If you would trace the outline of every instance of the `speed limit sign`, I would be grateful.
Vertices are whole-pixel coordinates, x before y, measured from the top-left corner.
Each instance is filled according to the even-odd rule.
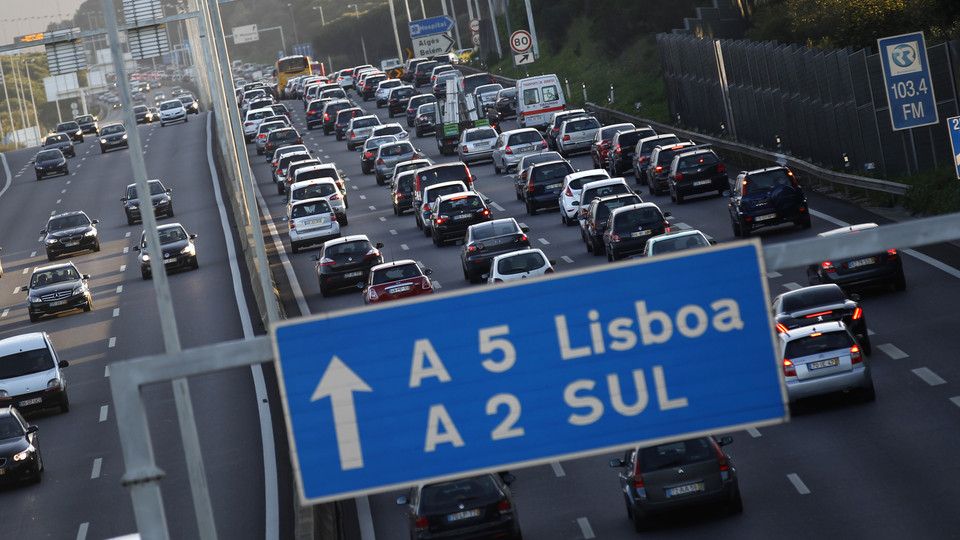
[[[532,43],[532,39],[530,33],[525,30],[517,30],[510,35],[510,42],[511,48],[514,52],[519,54],[527,52],[531,49]]]

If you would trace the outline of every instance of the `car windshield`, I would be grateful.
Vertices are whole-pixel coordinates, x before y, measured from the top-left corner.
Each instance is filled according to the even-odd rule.
[[[358,128],[374,126],[379,124],[379,120],[376,118],[363,118],[361,119],[356,119],[353,124],[353,128]]]
[[[194,100],[192,96],[179,96],[179,100],[183,103],[192,103]]]
[[[293,206],[291,210],[291,217],[295,219],[325,213],[330,213],[330,209],[329,204],[324,200],[306,203]]]
[[[49,285],[70,281],[75,281],[80,279],[79,273],[72,267],[61,268],[35,272],[31,278],[30,288],[43,287]]]
[[[808,307],[837,303],[844,303],[846,299],[841,289],[833,286],[819,287],[809,288],[790,294],[785,295],[782,299],[782,310],[786,312],[791,312],[804,309]]]
[[[84,123],[89,122],[93,122],[94,121],[92,116],[88,115],[84,116],[80,116],[75,120],[79,123],[82,122]]]
[[[156,181],[152,181],[148,183],[151,196],[152,195],[159,195],[164,193],[165,191],[161,183]],[[128,200],[137,199],[136,184],[132,184],[127,187],[126,197]]]
[[[4,356],[2,362],[0,362],[0,379],[7,379],[45,371],[54,368],[54,359],[49,349],[45,347],[37,349],[20,351]]]
[[[718,458],[716,452],[710,443],[706,438],[667,443],[647,448],[640,449],[638,458],[639,464],[638,470],[644,472],[651,472]]]
[[[174,102],[170,101],[171,102],[165,102],[160,105],[160,110],[163,111],[182,107],[182,103],[178,101]]]
[[[66,142],[70,140],[66,135],[52,135],[47,137],[45,141],[45,145],[51,143]]]
[[[37,154],[37,161],[58,159],[58,158],[62,157],[62,153],[58,150],[51,150],[49,151],[44,151]]]
[[[125,130],[122,125],[112,125],[101,128],[100,133],[102,135],[107,135],[117,133],[123,133]]]
[[[375,285],[397,281],[405,279],[419,278],[422,274],[416,263],[410,263],[391,267],[378,270],[372,273],[372,283]]]
[[[788,359],[793,358],[798,358],[820,353],[841,349],[846,349],[852,346],[850,337],[845,332],[837,331],[832,332],[814,333],[809,336],[792,340],[787,343],[785,348],[784,357]]]
[[[169,244],[186,240],[189,238],[186,233],[181,227],[174,227],[172,228],[162,229],[158,231],[161,245]],[[144,247],[146,241],[144,236],[142,242]]]
[[[429,485],[422,488],[420,499],[420,510],[421,514],[440,513],[445,513],[462,506],[464,502],[471,501],[484,500],[493,498],[500,499],[500,491],[492,479],[488,476],[482,476],[473,478],[458,480],[441,484]]]
[[[470,236],[473,241],[481,240],[494,237],[521,233],[521,231],[515,222],[511,220],[499,220],[470,226]]]
[[[79,125],[75,122],[65,122],[65,123],[58,124],[56,131],[70,131],[79,129]]]
[[[0,417],[0,440],[18,438],[23,437],[24,433],[23,429],[19,421],[14,416],[6,416]]]
[[[64,216],[52,218],[47,225],[46,230],[51,231],[56,231],[86,226],[90,224],[89,220],[85,215],[79,214]]]
[[[467,142],[494,139],[498,137],[497,132],[493,129],[476,129],[478,130],[468,131],[465,136]]]
[[[293,200],[302,200],[325,197],[337,193],[338,189],[333,183],[324,183],[314,184],[293,190],[292,197]]]

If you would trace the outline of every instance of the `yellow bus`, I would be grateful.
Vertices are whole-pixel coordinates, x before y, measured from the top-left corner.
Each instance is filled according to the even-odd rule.
[[[277,82],[277,90],[280,95],[284,95],[284,91],[290,78],[302,75],[308,75],[312,74],[311,63],[309,57],[301,55],[295,55],[293,56],[287,56],[279,59],[276,63],[275,69]]]

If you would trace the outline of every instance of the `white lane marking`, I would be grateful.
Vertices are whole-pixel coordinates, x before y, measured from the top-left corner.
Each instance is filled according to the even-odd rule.
[[[31,258],[36,256],[37,252],[38,251],[32,251],[30,255]]]
[[[126,268],[126,265],[121,265],[120,268],[120,272],[124,272]]]
[[[108,416],[108,412],[109,406],[107,405],[102,405],[100,409],[99,422],[104,422],[107,420]]]
[[[10,310],[8,308],[3,310],[2,314],[0,314],[0,318],[5,317],[7,316]]]
[[[945,384],[947,382],[928,368],[923,367],[910,370],[918,377],[929,385],[934,386]]]
[[[56,215],[56,212],[58,211],[54,210],[50,212],[52,213],[50,214],[51,216]]]
[[[385,217],[381,216],[380,218],[379,216],[379,221],[384,222],[388,221],[387,220]],[[375,208],[370,206],[371,210],[375,210]]]
[[[596,537],[586,517],[581,517],[576,520],[580,528],[584,539],[592,539]]]
[[[687,230],[691,230],[694,228],[688,224],[681,222],[679,223],[675,223],[674,226],[677,229],[682,231]],[[670,219],[672,218],[667,218]]]
[[[791,282],[783,285],[783,287],[790,291],[791,291],[798,289],[803,287],[799,284],[795,282]]]
[[[371,211],[375,211],[376,209],[376,207],[371,205],[372,206],[368,206],[368,209]]]
[[[551,462],[550,465],[556,477],[560,478],[565,476],[565,471],[562,466],[560,462]]]
[[[116,337],[110,337],[108,343],[108,348],[111,348],[115,347],[116,341]]]
[[[960,396],[956,396],[956,397],[949,398],[952,403],[959,407],[960,407]]]
[[[24,268],[24,270],[22,272],[23,275],[26,275],[29,271],[31,269],[27,268]]]
[[[80,524],[77,535],[76,540],[86,540],[87,533],[89,526],[89,522],[85,522]]]
[[[93,463],[93,466],[90,479],[97,479],[100,475],[101,468],[102,464],[102,458],[96,458]]]
[[[441,283],[437,281],[432,281],[434,288],[438,289],[442,288],[442,287]]]
[[[66,182],[65,180],[65,184],[69,185],[71,182],[71,180],[67,180]]]
[[[561,256],[561,260],[569,264],[573,264],[574,262],[574,260],[568,256],[564,255],[565,256]]]
[[[758,438],[762,437],[762,434],[755,428],[750,427],[746,430],[748,434],[749,434],[754,438]]]
[[[65,192],[68,190],[64,189],[61,191],[61,194],[67,193]]]
[[[401,249],[405,251],[410,249],[408,245],[404,244],[402,244],[400,245]]]
[[[896,360],[909,357],[909,355],[892,344],[880,344],[877,348],[887,355],[892,359]]]
[[[127,231],[129,232],[126,232],[124,236],[125,238],[129,238],[131,236],[131,232]]]
[[[125,254],[129,253],[129,247],[124,247],[123,249],[123,253]]]
[[[547,239],[543,238],[538,238],[538,241],[543,245],[549,245],[550,243]]]
[[[398,232],[394,229],[390,229],[389,231],[391,235],[398,235]]]
[[[119,285],[116,290],[117,295],[118,294],[122,293],[123,287],[123,285]]]
[[[800,495],[805,495],[810,493],[810,491],[797,474],[793,473],[787,475],[788,480],[791,482]]]
[[[366,200],[366,196],[365,195],[361,195],[359,196],[360,200]]]
[[[113,317],[118,317],[120,313],[120,309],[118,308],[114,308],[113,313]]]
[[[13,289],[13,294],[18,294],[16,293],[20,292],[20,287],[15,287],[14,291]]]
[[[769,279],[773,279],[778,278],[782,276],[782,274],[776,271],[769,271],[771,272],[767,272],[767,278]]]
[[[491,201],[491,206],[498,211],[501,212],[505,211],[505,209],[500,205],[494,201],[492,203]]]
[[[108,364],[106,367],[105,365],[104,376],[106,378],[108,378],[110,375],[110,367]]]
[[[57,199],[57,200],[55,204],[60,204],[62,201],[62,199]]]
[[[875,335],[875,333],[872,329],[868,329],[868,335],[871,336]]]

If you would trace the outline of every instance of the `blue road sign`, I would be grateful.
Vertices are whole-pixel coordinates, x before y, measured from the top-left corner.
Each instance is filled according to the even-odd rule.
[[[308,42],[293,45],[293,54],[296,55],[309,56],[307,57],[313,58],[312,43]]]
[[[914,33],[878,39],[878,45],[887,93],[893,130],[903,130],[938,123],[938,114],[928,62],[923,32]]]
[[[284,408],[301,497],[310,504],[484,471],[496,471],[602,453],[616,453],[637,443],[779,423],[788,417],[758,239],[692,254],[598,267],[521,282],[422,297],[413,301],[373,306],[283,323],[272,329]]]
[[[947,124],[949,129],[951,140],[952,154],[957,174],[957,178],[960,179],[960,116],[947,118]]]
[[[455,22],[453,18],[446,15],[408,22],[411,39],[423,36],[442,33],[450,31],[453,27]]]

